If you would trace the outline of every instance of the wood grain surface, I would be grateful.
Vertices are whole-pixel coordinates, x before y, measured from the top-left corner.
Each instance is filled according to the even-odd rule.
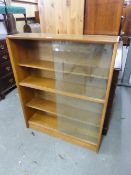
[[[86,1],[85,6],[85,11],[84,28],[84,34],[96,34],[113,35],[118,35],[120,24],[120,19],[122,14],[122,10],[123,0],[84,0]]]
[[[16,39],[33,40],[37,40],[42,41],[40,40],[49,41],[65,41],[80,42],[84,42],[88,43],[86,42],[93,43],[115,43],[119,41],[119,37],[117,36],[112,36],[104,35],[106,36],[100,35],[80,35],[64,34],[53,34],[37,33],[21,33],[19,34],[9,35],[6,37],[12,39]]]
[[[41,32],[49,33],[64,34],[83,34],[83,28],[84,10],[84,0],[78,1],[80,0],[39,0],[39,8],[40,16]]]

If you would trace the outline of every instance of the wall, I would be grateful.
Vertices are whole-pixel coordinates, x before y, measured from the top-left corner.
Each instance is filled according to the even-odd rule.
[[[0,34],[6,34],[6,32],[7,34],[6,29],[3,22],[0,22]],[[0,20],[4,19],[3,18],[3,17],[0,13]]]
[[[20,7],[18,6],[25,7],[26,11],[27,18],[28,17],[35,17],[35,11],[37,11],[38,10],[37,5],[25,3],[16,2],[12,2],[11,5],[16,6]],[[24,17],[21,15],[14,15],[17,17]]]
[[[1,21],[0,23],[0,34],[6,34],[6,32],[7,34],[6,29],[3,23]]]

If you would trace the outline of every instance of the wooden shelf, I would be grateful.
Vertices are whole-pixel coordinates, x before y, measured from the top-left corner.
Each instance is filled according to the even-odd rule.
[[[27,106],[41,111],[46,112],[50,114],[52,114],[56,116],[64,117],[68,119],[72,120],[85,124],[93,126],[99,128],[100,124],[99,118],[100,114],[101,113],[97,113],[89,111],[81,110],[68,105],[58,103],[57,105],[55,102],[40,98],[37,97],[33,99],[28,103],[27,102]],[[61,111],[61,108],[63,112],[62,113],[58,112]],[[75,117],[74,115],[75,112]]]
[[[56,103],[48,100],[43,99],[36,97],[37,98],[33,98],[29,103],[28,101],[27,106],[35,109],[40,110],[44,112],[51,113],[49,114],[57,115],[56,108]]]
[[[109,79],[105,76],[104,76],[89,74],[77,71],[76,72],[63,70],[64,71],[61,71],[57,69],[54,68],[54,65],[62,64],[61,62],[54,62],[54,63],[51,61],[42,60],[36,59],[29,59],[25,61],[23,59],[22,62],[19,63],[19,66],[31,68],[39,69],[48,71],[57,72],[68,74],[76,75],[85,76],[92,78],[105,79],[105,80]],[[63,66],[66,65],[73,66],[73,67],[77,66],[81,67],[80,66],[84,68],[82,69],[86,69],[88,68],[87,64],[86,66],[84,65],[78,65],[71,63],[73,64],[69,63],[63,63]],[[93,67],[93,65],[92,66],[92,68],[94,68],[99,68],[95,66]],[[91,68],[91,66],[89,67],[90,68]],[[102,67],[101,69],[103,69]]]
[[[65,139],[72,142],[73,143],[81,143],[82,146],[90,147],[94,146],[94,150],[96,150],[96,143],[95,143],[97,139],[97,133],[94,133],[90,131],[88,132],[86,132],[86,137],[88,140],[86,141],[82,139],[77,138],[73,136],[69,136],[69,135],[64,133],[59,130],[58,122],[56,117],[51,116],[45,113],[41,112],[37,111],[39,112],[37,112],[29,119],[28,124],[29,122],[29,127],[33,129],[39,130],[43,132],[45,132],[54,136]],[[83,134],[85,134],[84,132]]]
[[[49,61],[45,61],[36,59],[32,60],[34,59],[29,59],[25,61],[23,59],[22,62],[19,63],[19,66],[27,67],[39,69],[45,70],[54,71],[54,66],[53,62]]]
[[[56,87],[55,80],[46,78],[42,78],[34,76],[30,76],[28,77],[18,84],[22,86],[36,89],[50,92],[55,93],[66,96],[77,98],[84,100],[88,100],[89,101],[103,104],[104,102],[104,100],[102,99],[94,98],[83,95],[79,95],[74,93],[65,92],[61,90],[57,90]],[[76,85],[73,87],[72,88],[76,89]],[[62,83],[62,81],[59,81],[59,83]],[[70,82],[69,84],[71,84]],[[67,86],[67,83],[66,84]],[[63,84],[62,85],[63,87]],[[65,87],[65,84],[64,85]],[[91,88],[92,90],[92,87]]]

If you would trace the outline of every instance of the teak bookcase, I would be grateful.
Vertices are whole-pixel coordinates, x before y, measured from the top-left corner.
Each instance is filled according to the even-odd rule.
[[[91,36],[61,35],[32,34],[15,34],[17,35],[8,36],[7,41],[10,56],[17,85],[27,127],[61,138],[65,140],[88,148],[98,152],[102,136],[102,131],[111,83],[113,71],[117,48],[119,38],[115,36],[97,36],[89,35]]]

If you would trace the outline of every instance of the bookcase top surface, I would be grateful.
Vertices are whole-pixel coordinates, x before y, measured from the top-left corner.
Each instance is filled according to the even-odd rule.
[[[59,41],[67,41],[80,42],[84,42],[101,43],[115,43],[119,42],[119,37],[117,36],[98,35],[77,35],[61,34],[53,34],[37,33],[20,33],[18,34],[13,35],[9,35],[6,37],[10,39],[31,40],[41,40],[54,41],[52,40]]]

